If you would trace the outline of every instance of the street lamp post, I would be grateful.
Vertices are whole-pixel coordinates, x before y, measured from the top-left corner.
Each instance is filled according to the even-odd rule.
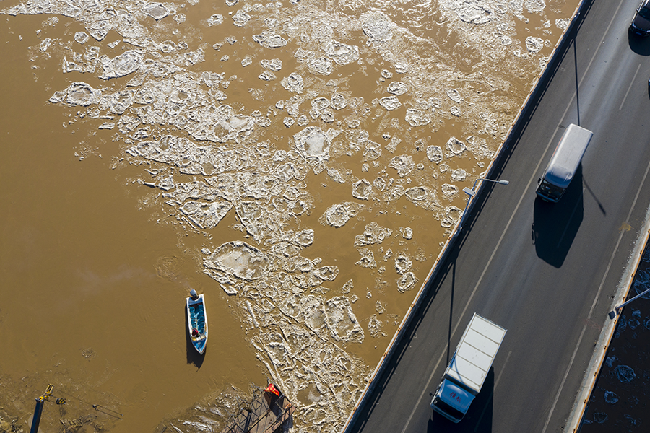
[[[614,310],[609,312],[609,315],[610,319],[614,319],[618,313],[619,314],[622,311],[623,307],[638,298],[643,296],[649,292],[650,292],[650,289],[648,289],[643,292],[630,299],[622,304],[618,306],[616,306]]]
[[[464,210],[461,219],[460,226],[462,226],[470,200],[477,194],[475,190],[477,183],[481,180],[499,184],[504,185],[508,185],[510,181],[506,180],[498,180],[483,178],[477,178],[474,183],[471,189],[466,187],[462,190],[468,195],[468,199]]]

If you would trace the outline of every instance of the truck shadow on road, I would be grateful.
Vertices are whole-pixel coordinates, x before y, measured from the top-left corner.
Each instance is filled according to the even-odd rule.
[[[494,380],[494,370],[492,366],[487,375],[480,393],[476,396],[463,420],[457,424],[448,420],[431,409],[431,416],[428,422],[427,433],[442,433],[446,432],[463,433],[491,433],[493,430],[493,402]],[[433,393],[429,396],[433,398]]]
[[[532,238],[538,257],[558,269],[562,266],[580,226],[584,218],[584,203],[582,165],[579,165],[574,177],[562,198],[556,203],[548,203],[537,197],[534,204],[534,215],[532,227]]]

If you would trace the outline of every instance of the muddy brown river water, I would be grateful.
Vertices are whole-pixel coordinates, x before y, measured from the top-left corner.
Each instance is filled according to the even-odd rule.
[[[277,383],[297,406],[293,428],[299,431],[339,431],[462,213],[466,198],[461,190],[484,174],[579,2],[575,0],[372,2],[283,1],[263,4],[243,1],[154,3],[148,2],[74,1],[0,2],[0,81],[2,86],[0,224],[0,428],[27,428],[36,398],[52,383],[55,397],[66,397],[66,405],[46,402],[41,431],[219,431],[253,384]],[[206,354],[200,358],[188,343],[183,301],[192,287],[205,294],[210,332]]]

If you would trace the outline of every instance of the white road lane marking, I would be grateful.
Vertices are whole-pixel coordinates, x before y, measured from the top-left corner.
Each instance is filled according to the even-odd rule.
[[[636,71],[629,85],[622,102],[619,108],[619,112],[621,110],[623,106],[631,88],[637,75],[641,65],[640,63],[637,67]]]

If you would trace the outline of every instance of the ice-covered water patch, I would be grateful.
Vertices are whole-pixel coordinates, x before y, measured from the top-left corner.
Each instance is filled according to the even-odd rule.
[[[326,44],[324,49],[326,54],[333,59],[333,61],[339,65],[346,65],[356,61],[359,59],[359,50],[358,46],[354,45],[349,45],[335,41],[336,40],[331,40]]]
[[[446,144],[446,149],[449,151],[446,156],[449,157],[457,156],[463,153],[466,149],[465,143],[461,141],[454,137],[451,137]]]
[[[389,162],[388,166],[395,169],[400,177],[404,177],[411,173],[415,167],[415,164],[411,155],[401,155],[393,158]]]
[[[302,76],[296,73],[292,73],[287,77],[283,78],[281,82],[282,86],[287,90],[294,93],[303,93],[304,82]]]
[[[540,51],[544,46],[544,42],[543,39],[530,36],[528,36],[525,41],[527,50],[532,53],[536,53]]]
[[[404,94],[408,91],[408,87],[405,83],[401,82],[393,82],[391,83],[390,83],[387,89],[388,92],[394,95],[399,96]]]
[[[156,20],[162,19],[169,15],[170,11],[161,3],[148,3],[144,5],[143,10],[150,16]]]
[[[140,68],[144,55],[141,50],[130,50],[112,59],[106,56],[102,56],[100,59],[102,69],[102,73],[98,77],[106,80],[108,79],[122,77],[130,74],[136,71]]]
[[[619,401],[619,397],[613,392],[609,391],[605,391],[604,394],[604,399],[606,403],[610,404],[614,404],[618,402]]]
[[[393,37],[393,31],[395,24],[384,13],[377,11],[364,13],[361,17],[363,33],[368,37],[370,42],[376,42],[380,43],[388,41]]]
[[[620,382],[626,383],[630,382],[636,378],[636,375],[634,371],[631,367],[624,365],[617,365],[614,370],[617,378]]]
[[[384,97],[379,100],[380,105],[385,109],[389,111],[395,110],[399,108],[402,104],[396,96],[392,96],[388,97]]]
[[[329,225],[335,227],[341,227],[346,224],[349,220],[357,215],[364,207],[364,205],[351,202],[345,202],[340,204],[335,204],[329,207],[318,221],[322,223],[320,224]]]
[[[282,37],[282,36],[275,34],[270,31],[264,31],[259,35],[254,35],[253,40],[261,45],[266,48],[279,48],[287,45],[287,40]]]
[[[293,136],[295,144],[295,148],[298,153],[309,159],[325,160],[329,159],[329,154],[330,140],[327,134],[318,127],[313,126],[309,126]]]
[[[214,278],[218,272],[223,279],[230,283],[229,276],[249,281],[261,278],[266,270],[268,262],[266,255],[258,249],[240,241],[231,241],[223,244],[207,257],[203,261],[206,272]]]
[[[223,15],[219,14],[212,14],[207,20],[207,22],[208,26],[212,26],[221,25],[223,22]]]
[[[352,196],[358,199],[363,200],[368,200],[372,192],[372,186],[370,182],[365,179],[361,179],[352,184]]]
[[[405,119],[411,126],[415,127],[427,125],[431,122],[431,118],[429,113],[421,109],[417,109],[409,108],[406,112]]]
[[[266,59],[261,60],[260,63],[263,68],[273,71],[280,71],[282,68],[282,60],[278,59],[279,58],[275,58],[270,60]]]
[[[404,273],[400,278],[398,278],[396,282],[398,291],[402,293],[414,289],[418,281],[418,280],[414,273],[409,271]]]
[[[429,160],[437,164],[439,164],[443,159],[443,152],[441,147],[439,146],[433,146],[433,145],[427,147],[427,156]]]
[[[375,222],[371,222],[365,226],[365,229],[362,235],[356,235],[354,245],[357,246],[364,246],[378,244],[382,243],[384,240],[392,234],[392,230],[389,228],[385,228],[380,226]]]

